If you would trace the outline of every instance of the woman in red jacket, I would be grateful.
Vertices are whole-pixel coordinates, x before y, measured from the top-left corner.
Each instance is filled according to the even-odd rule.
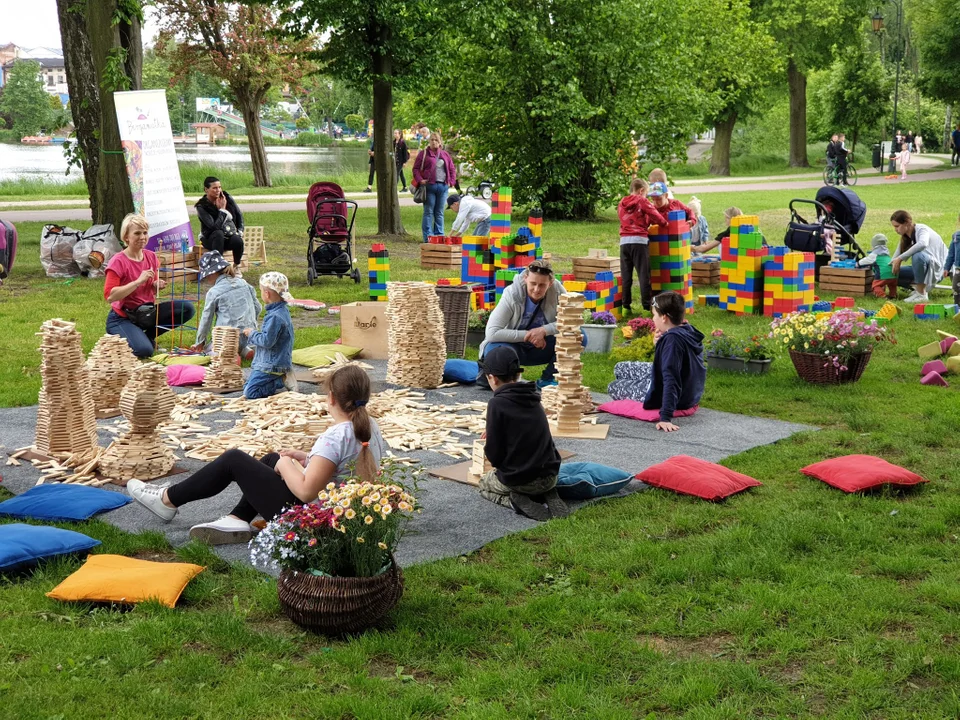
[[[414,188],[419,187],[421,183],[426,185],[426,195],[423,205],[424,209],[422,223],[422,241],[426,243],[429,235],[444,236],[444,211],[446,207],[446,198],[450,188],[456,184],[456,169],[448,152],[443,149],[442,138],[437,130],[431,134],[427,150],[421,150],[413,166]]]
[[[620,254],[623,312],[631,312],[633,275],[635,269],[638,277],[642,307],[649,311],[651,300],[648,236],[648,226],[655,224],[661,225],[666,224],[666,219],[646,197],[648,184],[643,178],[635,178],[630,185],[630,194],[622,199],[618,206],[618,214],[620,221]]]

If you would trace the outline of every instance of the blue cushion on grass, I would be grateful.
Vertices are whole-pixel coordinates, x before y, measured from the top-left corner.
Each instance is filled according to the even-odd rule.
[[[129,497],[120,493],[84,486],[68,484],[37,485],[21,495],[0,503],[0,517],[25,518],[56,521],[76,521],[85,520],[98,513],[118,508],[132,501]]]
[[[10,570],[34,564],[40,560],[70,553],[85,552],[102,543],[78,532],[52,527],[36,526],[17,523],[0,525],[0,570]]]
[[[591,462],[568,462],[561,465],[556,489],[561,498],[569,500],[583,500],[615,494],[628,484],[633,478],[631,474],[618,469]]]
[[[445,363],[443,375],[444,382],[475,383],[479,371],[479,364],[475,361],[460,359],[448,359]]]

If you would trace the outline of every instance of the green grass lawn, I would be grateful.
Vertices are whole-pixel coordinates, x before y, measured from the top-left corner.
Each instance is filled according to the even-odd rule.
[[[246,568],[228,566],[197,544],[173,551],[158,534],[127,535],[101,521],[79,528],[104,542],[100,551],[162,558],[175,557],[207,565],[174,611],[148,604],[131,610],[64,605],[43,594],[79,565],[73,561],[51,563],[32,575],[0,582],[0,718],[188,717],[459,718],[953,718],[960,715],[960,547],[960,503],[955,436],[960,426],[956,388],[920,387],[917,346],[932,340],[938,325],[906,318],[894,324],[898,344],[880,346],[858,385],[828,388],[804,385],[784,356],[762,378],[711,372],[702,405],[709,408],[807,423],[823,428],[732,457],[723,464],[761,480],[763,487],[716,505],[655,491],[585,508],[575,516],[497,541],[470,556],[407,569],[407,591],[389,626],[350,640],[330,640],[298,632],[279,612],[274,581]],[[105,311],[101,281],[43,279],[37,262],[40,224],[22,224],[19,263],[0,293],[0,317],[6,361],[0,369],[0,405],[35,404],[39,380],[35,333],[44,319],[56,316],[77,320],[87,351],[103,331]],[[932,482],[913,491],[847,496],[799,474],[799,468],[823,458],[852,453],[875,454],[913,469]],[[265,224],[271,268],[289,273],[296,295],[335,304],[363,299],[363,286],[327,278],[305,287],[305,213],[250,213],[249,224]],[[954,182],[859,188],[870,210],[860,239],[889,229],[889,213],[903,207],[947,237],[954,228]],[[545,222],[543,243],[565,269],[567,259],[591,247],[615,248],[618,225],[610,213],[593,223]],[[773,242],[781,238],[792,192],[710,194],[704,210],[718,232],[724,207],[735,204],[761,217],[761,228]],[[715,327],[746,336],[764,330],[767,320],[700,308],[691,321],[707,334]],[[338,337],[328,315],[297,312],[297,347]],[[394,279],[443,276],[418,269],[416,240],[390,244]],[[603,390],[613,374],[610,361],[588,354],[584,374],[591,387]],[[358,216],[361,236],[374,231],[373,210]],[[418,228],[419,207],[403,210],[408,231]],[[361,259],[371,238],[360,238]]]

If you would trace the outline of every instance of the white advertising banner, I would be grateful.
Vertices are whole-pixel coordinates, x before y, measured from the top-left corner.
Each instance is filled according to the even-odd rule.
[[[145,216],[150,226],[150,237],[147,248],[153,250],[184,252],[194,245],[170,123],[165,90],[114,92],[117,118],[135,210]]]

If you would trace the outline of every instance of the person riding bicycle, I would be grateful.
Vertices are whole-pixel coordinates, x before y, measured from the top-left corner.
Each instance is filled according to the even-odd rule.
[[[848,185],[848,155],[851,153],[845,147],[845,134],[840,132],[838,141],[835,145],[836,164],[840,182],[839,185],[845,187]]]
[[[826,148],[826,161],[828,174],[832,175],[833,171],[836,166],[836,146],[838,143],[839,137],[837,134],[833,134]]]

